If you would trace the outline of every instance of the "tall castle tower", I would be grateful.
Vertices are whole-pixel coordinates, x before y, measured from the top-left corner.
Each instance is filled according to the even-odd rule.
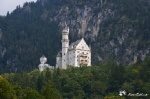
[[[67,63],[68,59],[67,61],[68,57],[67,54],[69,46],[69,41],[68,37],[69,33],[69,26],[68,28],[66,24],[65,23],[65,27],[62,32],[62,68],[65,69],[67,68],[68,61]]]

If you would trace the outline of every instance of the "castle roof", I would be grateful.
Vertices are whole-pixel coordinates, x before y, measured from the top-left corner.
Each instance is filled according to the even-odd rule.
[[[69,47],[69,49],[73,49],[74,48],[79,44],[82,39],[78,40],[72,43],[71,44]]]
[[[40,59],[41,64],[45,64],[47,60],[47,58],[43,55]]]
[[[62,51],[59,51],[56,57],[62,57]]]

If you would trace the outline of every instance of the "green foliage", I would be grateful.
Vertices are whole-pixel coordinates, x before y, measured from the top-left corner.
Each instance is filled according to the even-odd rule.
[[[49,82],[44,86],[43,85],[42,91],[42,95],[43,95],[45,99],[61,99],[61,95],[60,94],[57,90],[54,85],[51,81],[47,81]]]
[[[0,76],[0,98],[3,99],[17,99],[15,92],[12,85],[6,80]]]
[[[121,97],[119,95],[119,91],[124,89],[127,93],[131,93],[135,94],[137,93],[150,94],[150,90],[149,76],[146,76],[150,71],[149,67],[150,59],[148,58],[143,61],[129,66],[124,67],[116,64],[115,62],[111,61],[110,61],[105,64],[99,65],[100,66],[84,67],[80,67],[76,68],[74,67],[70,67],[65,70],[59,68],[51,70],[52,69],[47,69],[42,72],[38,70],[33,70],[32,72],[28,73],[5,74],[3,74],[0,80],[0,88],[5,89],[7,90],[0,90],[0,93],[1,97],[12,97],[7,99],[16,99],[16,97],[19,99],[62,99],[60,98],[67,99],[125,99],[129,97],[130,98],[129,96]],[[143,98],[148,99],[149,99],[149,96]],[[8,79],[9,83],[4,79]],[[10,94],[8,96],[8,93],[12,93]]]
[[[43,98],[36,90],[32,90],[34,89],[28,87],[28,88],[25,89],[25,91],[26,95],[24,99],[43,99]],[[47,97],[47,99],[48,99],[48,98]]]
[[[107,96],[103,99],[127,99],[125,97],[115,96]]]
[[[21,87],[22,86],[16,85],[14,87],[15,92],[16,90],[16,95],[18,99],[24,99],[26,95],[25,92]]]

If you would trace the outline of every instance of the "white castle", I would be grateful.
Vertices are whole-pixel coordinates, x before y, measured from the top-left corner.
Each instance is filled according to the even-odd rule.
[[[74,42],[69,46],[69,39],[68,37],[69,33],[69,29],[66,25],[62,32],[62,41],[61,39],[62,45],[62,51],[58,52],[57,56],[56,57],[56,68],[59,68],[57,67],[61,68],[66,69],[68,65],[76,67],[85,66],[91,66],[91,48],[88,47],[90,46],[88,46],[83,38]]]
[[[57,56],[56,57],[56,68],[58,68],[66,69],[68,65],[76,67],[85,66],[91,66],[91,47],[90,49],[83,38],[74,42],[69,46],[69,39],[68,37],[69,33],[69,29],[66,25],[62,32],[62,41],[61,39],[62,45],[62,51],[58,52]],[[41,64],[39,64],[39,67],[38,65],[40,71],[42,71],[47,68],[54,68],[54,66],[50,66],[49,64],[46,64],[47,58],[43,55],[40,59]]]

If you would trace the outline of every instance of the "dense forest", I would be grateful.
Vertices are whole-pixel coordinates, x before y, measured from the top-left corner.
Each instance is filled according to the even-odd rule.
[[[23,7],[17,6],[13,12],[8,12],[6,16],[0,16],[0,99],[150,99],[150,12],[150,0],[37,0],[37,2],[28,2],[24,3]],[[92,66],[88,67],[82,67],[77,68],[70,66],[66,69],[54,68],[56,69],[46,69],[41,73],[37,68],[40,63],[39,59],[42,55],[46,56],[50,65],[55,67],[55,58],[57,54],[61,49],[61,31],[65,21],[69,27],[70,32],[69,36],[70,44],[75,41],[83,37],[86,40],[87,44],[91,46],[92,54]],[[126,94],[121,94],[124,96],[119,96],[120,92],[125,90]]]
[[[58,68],[56,69],[47,69],[42,72],[36,69],[28,73],[13,73],[1,74],[0,77],[0,95],[1,99],[149,99],[150,97],[150,77],[149,79],[150,73],[150,59],[145,59],[144,61],[140,61],[140,60],[135,64],[127,66],[121,66],[112,61],[108,61],[107,63],[103,64],[99,64],[98,66],[86,67],[81,67],[77,68],[71,67],[67,68],[66,70]],[[119,91],[120,91],[124,89],[127,93],[123,96],[119,96]],[[136,94],[138,93],[144,95],[142,96],[130,96],[129,93],[132,94]]]
[[[113,60],[117,62],[117,64],[124,66],[135,63],[139,57],[142,61],[143,60],[150,55],[150,8],[150,4],[149,0],[87,0],[37,0],[37,2],[24,3],[23,7],[17,6],[13,12],[8,12],[6,16],[0,16],[0,73],[15,73],[31,71],[37,67],[39,63],[39,58],[44,54],[48,59],[48,63],[53,66],[55,66],[55,59],[57,52],[61,50],[61,31],[65,20],[70,29],[70,33],[69,38],[71,43],[82,37],[84,37],[89,46],[91,44],[92,56],[92,65],[96,65],[100,63],[104,63],[109,60]]]

